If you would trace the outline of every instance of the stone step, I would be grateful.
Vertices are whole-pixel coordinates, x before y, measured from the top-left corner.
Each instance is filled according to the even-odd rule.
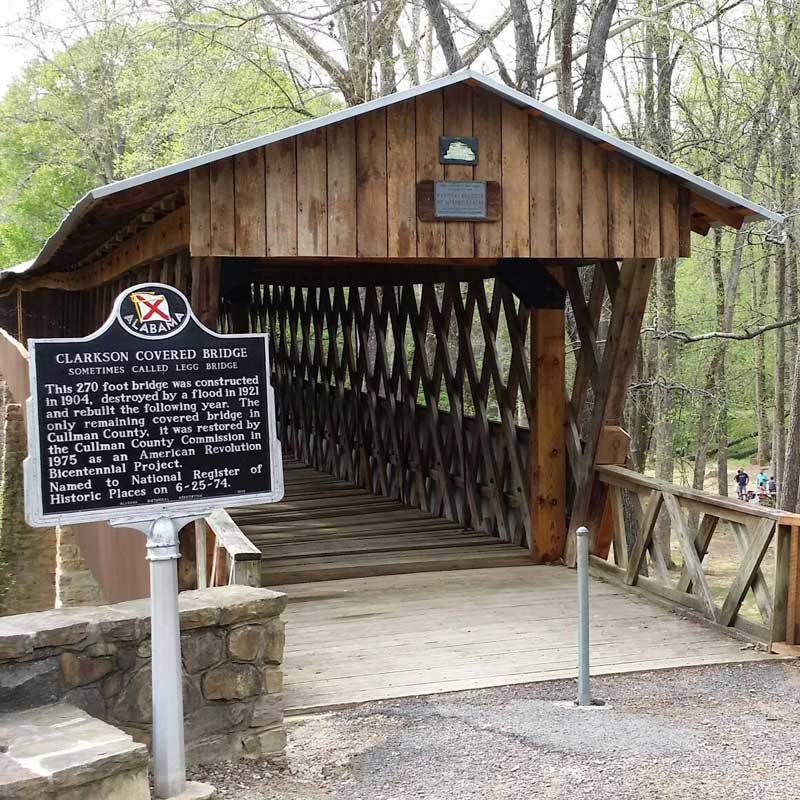
[[[122,731],[68,704],[60,703],[0,715],[0,800],[50,800],[150,800],[147,748]]]

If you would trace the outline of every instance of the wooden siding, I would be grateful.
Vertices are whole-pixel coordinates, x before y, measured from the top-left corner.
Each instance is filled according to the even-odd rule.
[[[223,256],[493,259],[503,257],[564,258],[646,258],[688,255],[691,196],[676,182],[550,122],[477,89],[458,84],[345,121],[191,171],[191,253],[196,256]],[[502,188],[501,219],[491,222],[419,221],[416,206],[416,182],[442,179],[499,181]],[[438,138],[442,135],[474,135],[480,140],[477,166],[441,166],[438,159]]]

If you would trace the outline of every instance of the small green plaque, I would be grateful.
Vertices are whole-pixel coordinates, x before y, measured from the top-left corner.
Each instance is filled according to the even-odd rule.
[[[471,137],[461,137],[439,136],[439,161],[443,164],[475,165],[478,161],[478,139]]]

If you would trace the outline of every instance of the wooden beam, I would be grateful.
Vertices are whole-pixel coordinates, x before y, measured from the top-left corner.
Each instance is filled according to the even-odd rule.
[[[75,291],[94,288],[114,280],[129,271],[156,259],[189,249],[189,212],[187,206],[182,206],[124,242],[107,255],[99,259],[87,268],[76,271],[53,272],[18,282],[23,291],[47,288]]]
[[[564,336],[565,314],[564,309],[534,309],[532,317],[532,392],[534,399],[533,423],[531,427],[530,462],[531,533],[530,550],[532,558],[537,563],[553,562],[562,558],[566,536],[566,478],[564,385],[565,377]]]
[[[691,199],[691,204],[692,210],[707,218],[711,222],[720,222],[731,227],[738,230],[742,225],[744,221],[744,217],[739,213],[731,209],[726,208],[703,197],[696,194],[692,194]]]
[[[220,281],[220,259],[216,257],[191,257],[191,306],[198,319],[207,327],[213,330],[217,330],[219,315]]]
[[[771,640],[792,645],[800,644],[800,525],[778,525],[777,532],[775,575],[775,588],[773,598]]]

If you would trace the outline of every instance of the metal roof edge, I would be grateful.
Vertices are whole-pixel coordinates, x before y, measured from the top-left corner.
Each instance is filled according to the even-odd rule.
[[[520,106],[534,109],[550,120],[594,141],[606,143],[619,152],[638,162],[679,179],[688,184],[701,195],[716,202],[746,208],[759,218],[783,224],[785,216],[714,184],[641,149],[547,105],[515,89],[471,69],[464,69],[420,85],[267,134],[90,190],[72,208],[55,231],[46,241],[30,268],[35,269],[46,263],[85,214],[94,204],[105,197],[232,156],[349,119],[467,80],[473,81],[492,93]],[[7,280],[10,273],[3,269],[0,273],[0,281]]]
[[[663,173],[671,174],[696,188],[700,194],[719,203],[720,198],[733,205],[747,208],[759,216],[782,224],[786,221],[784,215],[744,198],[636,146],[628,143],[578,119],[551,107],[517,90],[495,81],[479,73],[472,73],[468,76],[488,90],[518,104],[534,109],[551,120],[587,138],[608,144],[618,151],[643,164]]]

